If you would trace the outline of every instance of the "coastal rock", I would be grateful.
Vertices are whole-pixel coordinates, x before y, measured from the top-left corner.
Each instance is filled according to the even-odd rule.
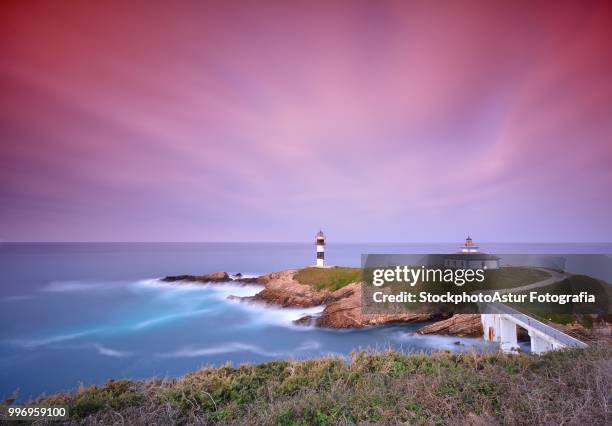
[[[279,272],[270,273],[259,278],[258,283],[266,286],[263,290],[251,298],[253,300],[258,300],[284,307],[311,307],[321,305],[336,300],[331,292],[324,290],[317,290],[308,285],[302,284],[295,280],[294,276],[297,270],[292,269]]]
[[[167,282],[175,282],[179,281],[208,283],[215,282],[223,282],[232,281],[232,280],[227,272],[215,272],[210,274],[198,275],[188,275],[168,276],[162,279],[162,281]]]
[[[417,331],[418,334],[440,334],[464,337],[483,337],[483,329],[480,314],[456,314],[451,317],[426,326]]]
[[[361,283],[352,283],[333,293],[332,297],[336,299],[327,305],[317,321],[317,325],[321,327],[334,328],[360,328],[368,326],[381,325],[396,323],[407,323],[431,320],[433,316],[430,314],[412,314],[408,313],[388,314],[363,314],[361,302]]]
[[[260,277],[244,277],[240,278],[236,278],[232,281],[244,284],[261,284],[260,279]]]
[[[310,326],[316,326],[317,324],[318,317],[310,315],[305,316],[293,321],[293,323],[297,325]]]

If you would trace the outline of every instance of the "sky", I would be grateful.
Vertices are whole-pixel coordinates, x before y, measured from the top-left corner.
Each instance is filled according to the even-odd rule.
[[[0,4],[0,241],[311,241],[321,228],[331,241],[424,242],[461,241],[468,234],[480,242],[611,242],[612,234],[612,3],[600,2],[265,1],[8,1]]]

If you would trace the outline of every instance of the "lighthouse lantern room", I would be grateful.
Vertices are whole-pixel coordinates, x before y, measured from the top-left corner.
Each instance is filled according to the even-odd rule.
[[[324,257],[325,236],[321,230],[316,234],[315,240],[316,248],[316,267],[325,267],[325,255]]]

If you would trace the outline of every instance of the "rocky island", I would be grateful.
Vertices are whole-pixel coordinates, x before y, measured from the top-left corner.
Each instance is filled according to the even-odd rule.
[[[392,324],[428,322],[424,326],[417,330],[417,334],[436,334],[463,337],[483,337],[483,328],[479,314],[456,314],[455,315],[406,313],[367,314],[362,311],[362,285],[361,272],[360,268],[334,267],[328,268],[308,267],[299,269],[290,269],[270,273],[257,277],[244,277],[240,274],[231,275],[226,272],[217,272],[201,275],[182,275],[165,277],[161,281],[179,284],[183,282],[221,285],[228,283],[244,285],[256,284],[264,288],[254,296],[246,297],[229,296],[233,299],[245,302],[260,302],[284,308],[306,308],[320,306],[324,309],[319,315],[302,317],[295,321],[295,324],[338,329],[359,328]],[[590,341],[612,341],[612,335],[609,315],[570,315],[543,319],[562,332],[569,333]],[[522,288],[549,281],[550,273],[540,268],[520,268],[506,267],[496,271],[501,288]],[[579,282],[591,278],[577,275],[564,277]],[[519,329],[519,338],[528,339],[525,330]]]
[[[243,285],[256,284],[264,287],[259,293],[250,297],[229,296],[234,299],[246,302],[253,301],[265,303],[285,308],[298,307],[304,308],[319,306],[325,307],[319,316],[306,316],[295,321],[296,324],[313,325],[318,327],[342,329],[405,323],[429,322],[437,321],[418,330],[419,334],[440,334],[478,337],[483,333],[479,315],[465,315],[459,314],[451,316],[403,313],[393,314],[366,314],[362,312],[360,270],[356,268],[339,268],[315,268],[291,269],[270,273],[254,278],[245,278],[238,274],[231,276],[226,272],[218,272],[202,275],[182,275],[165,277],[161,281],[175,283],[185,282],[209,284],[238,283]]]

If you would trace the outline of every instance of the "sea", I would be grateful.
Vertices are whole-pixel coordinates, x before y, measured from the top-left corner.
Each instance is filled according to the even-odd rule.
[[[415,330],[423,325],[400,325],[350,330],[331,330],[293,324],[294,320],[306,315],[317,315],[323,308],[283,309],[257,303],[246,303],[228,299],[229,295],[252,296],[262,288],[257,286],[178,284],[162,283],[159,278],[170,275],[207,273],[217,271],[253,276],[314,263],[314,243],[0,243],[0,401],[14,396],[19,402],[60,391],[73,391],[79,387],[103,383],[110,379],[174,378],[207,366],[235,365],[283,359],[297,360],[327,356],[340,356],[350,361],[350,354],[356,351],[377,351],[392,349],[408,352],[457,351],[498,351],[497,345],[485,343],[482,339],[415,335]],[[359,267],[363,253],[448,253],[457,251],[457,243],[423,244],[330,243],[326,247],[326,258],[329,264]],[[497,253],[612,253],[612,244],[482,244],[482,249]]]

